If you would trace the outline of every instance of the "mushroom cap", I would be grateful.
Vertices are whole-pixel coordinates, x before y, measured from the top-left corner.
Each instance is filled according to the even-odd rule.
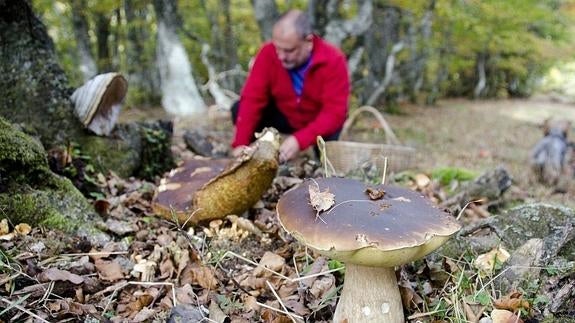
[[[297,187],[285,193],[278,202],[277,211],[281,226],[298,240],[320,253],[338,260],[368,266],[394,267],[421,258],[438,248],[461,228],[452,216],[436,207],[419,193],[400,187],[387,185],[371,186],[352,179],[331,177],[305,181]],[[328,191],[334,195],[334,204],[326,211],[320,212],[318,218],[315,210],[310,203],[309,185],[318,185],[321,192]],[[368,189],[378,192],[385,192],[380,199],[371,199],[367,193]]]
[[[74,102],[74,112],[81,122],[88,128],[96,116],[104,116],[108,123],[115,123],[116,116],[119,112],[119,108],[126,95],[128,86],[127,80],[119,73],[111,73],[99,74],[94,77],[75,90],[70,99]],[[98,130],[91,129],[99,135]],[[104,128],[112,129],[111,125]],[[103,131],[108,133],[108,130]]]
[[[230,159],[190,159],[171,171],[161,182],[157,190],[152,203],[152,207],[156,213],[161,214],[164,218],[172,220],[175,215],[181,223],[184,223],[194,211],[192,201],[194,194],[204,186],[208,182],[221,173],[230,162]]]

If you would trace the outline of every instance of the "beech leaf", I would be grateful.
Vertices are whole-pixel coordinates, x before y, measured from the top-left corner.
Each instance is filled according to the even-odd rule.
[[[309,185],[308,187],[310,199],[310,203],[316,211],[316,218],[318,218],[320,212],[329,210],[333,206],[335,202],[334,197],[336,196],[332,193],[330,193],[328,187],[324,191],[320,191],[319,185],[314,181],[315,185]]]

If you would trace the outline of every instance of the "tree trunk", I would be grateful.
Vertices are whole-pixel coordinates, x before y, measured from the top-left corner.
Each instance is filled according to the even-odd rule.
[[[410,58],[408,64],[409,67],[406,88],[411,102],[415,103],[420,94],[420,92],[425,80],[426,70],[427,63],[430,55],[431,46],[429,45],[432,33],[433,11],[435,7],[435,0],[431,0],[423,15],[420,25],[415,22],[415,17],[411,16],[407,42],[410,54]]]
[[[379,98],[385,91],[391,82],[394,71],[396,56],[403,48],[403,43],[399,42],[393,46],[391,51],[387,57],[385,68],[385,72],[382,80],[374,91],[369,97],[366,102],[367,105],[373,105],[377,102]]]
[[[477,82],[473,94],[474,98],[480,98],[484,92],[487,84],[486,75],[487,54],[483,52],[477,54],[476,62],[477,78]]]
[[[271,39],[272,33],[273,24],[274,24],[279,15],[277,6],[275,0],[251,0],[254,11],[254,15],[260,30],[261,41],[267,41]]]
[[[318,34],[323,36],[325,33],[325,29],[328,23],[333,17],[332,7],[335,2],[332,0],[310,0],[308,4],[308,9],[307,9],[312,25],[314,29]]]
[[[363,34],[371,27],[373,20],[373,7],[372,0],[361,0],[359,3],[359,10],[357,14],[354,18],[346,20],[334,19],[329,21],[325,29],[325,33],[324,38],[329,42],[339,47],[344,39],[351,36],[358,36]]]
[[[0,1],[0,38],[2,42],[0,49],[0,87],[4,93],[0,98],[0,115],[12,123],[20,125],[25,132],[38,138],[47,150],[59,146],[67,146],[72,142],[77,143],[85,155],[91,156],[91,160],[97,171],[115,170],[122,177],[131,176],[150,165],[143,158],[150,149],[165,149],[153,157],[152,168],[157,174],[165,171],[167,166],[163,163],[163,159],[172,160],[167,145],[170,139],[167,132],[161,129],[154,132],[157,142],[150,141],[147,125],[118,125],[109,137],[96,136],[88,132],[73,113],[73,106],[69,98],[73,91],[69,87],[67,78],[58,64],[53,44],[43,24],[35,17],[27,1]]]
[[[104,72],[112,72],[113,70],[111,55],[109,44],[108,40],[110,35],[110,18],[99,12],[96,16],[96,25],[97,47],[97,51],[98,63],[99,71]]]
[[[85,82],[96,75],[98,71],[91,49],[88,22],[85,14],[86,6],[86,0],[71,1],[72,11],[72,25],[76,42],[80,64],[79,68]]]
[[[157,60],[160,72],[161,85],[162,91],[162,103],[167,112],[173,115],[179,116],[188,115],[200,115],[206,111],[206,106],[200,94],[192,75],[192,67],[185,49],[177,34],[178,25],[177,10],[177,4],[175,0],[154,0],[154,8],[156,13],[158,30],[157,43]]]
[[[237,38],[234,34],[232,26],[233,25],[230,8],[231,7],[230,0],[220,0],[220,8],[224,16],[223,34],[221,38],[223,41],[220,46],[221,51],[226,54],[222,56],[226,58],[220,63],[220,71],[228,71],[233,69],[239,64],[238,53]],[[242,87],[237,78],[227,78],[222,80],[222,86],[229,89],[238,90]]]
[[[395,45],[399,44],[400,41],[399,36],[401,12],[399,8],[390,6],[376,6],[374,9],[374,24],[366,33],[364,42],[366,50],[366,65],[368,73],[364,78],[364,84],[361,92],[362,102],[365,102],[377,92],[379,92],[377,98],[384,94],[388,84],[384,86],[382,92],[382,81],[385,77],[385,73],[393,73],[393,70],[387,71],[386,66],[389,62],[388,57]]]
[[[146,22],[145,20],[148,13],[147,6],[141,2],[137,2],[133,0],[124,0],[124,9],[128,28],[127,35],[127,49],[126,51],[127,61],[130,62],[127,66],[128,74],[127,78],[130,85],[130,92],[136,92],[137,101],[152,102],[158,102],[161,96],[160,89],[160,79],[158,71],[155,67],[155,56],[150,48],[146,47],[146,40],[151,38],[151,34],[147,28],[142,28]]]

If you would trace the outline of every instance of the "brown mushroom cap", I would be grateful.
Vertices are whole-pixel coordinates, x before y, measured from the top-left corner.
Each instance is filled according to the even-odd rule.
[[[343,178],[322,178],[313,180],[306,180],[296,188],[284,194],[277,203],[277,212],[282,226],[298,240],[322,254],[343,261],[363,265],[392,267],[412,261],[425,256],[443,244],[453,234],[459,230],[460,226],[452,216],[434,206],[431,202],[418,193],[407,189],[388,185],[370,186],[356,180]],[[335,195],[335,203],[331,208],[318,214],[324,221],[316,217],[316,210],[310,205],[309,186],[318,183],[321,192],[326,190]],[[371,199],[366,192],[369,188],[376,191],[384,190],[385,194],[379,199]]]
[[[230,163],[230,159],[220,159],[216,160],[206,159],[190,159],[178,167],[171,171],[169,175],[164,179],[158,188],[152,204],[154,211],[170,221],[175,215],[181,223],[186,222],[194,210],[192,203],[192,199],[195,193],[216,176]]]

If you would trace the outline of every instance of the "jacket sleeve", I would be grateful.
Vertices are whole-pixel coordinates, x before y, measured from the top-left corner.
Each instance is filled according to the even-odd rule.
[[[321,95],[322,104],[321,109],[316,118],[305,127],[294,133],[295,136],[302,150],[307,148],[315,143],[317,136],[327,136],[333,134],[342,127],[347,115],[350,90],[350,84],[346,60],[342,54],[336,58],[333,62],[324,67],[324,81],[323,92]]]
[[[232,147],[250,144],[257,126],[261,119],[263,110],[267,104],[270,96],[270,84],[269,67],[273,58],[272,54],[268,48],[263,47],[256,56],[253,64],[241,93],[240,99],[238,116],[236,121],[234,138],[232,143]]]

